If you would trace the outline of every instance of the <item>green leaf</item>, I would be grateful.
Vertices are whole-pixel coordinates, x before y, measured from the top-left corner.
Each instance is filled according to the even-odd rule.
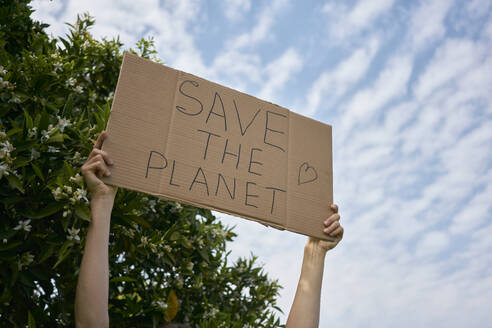
[[[54,269],[64,260],[65,260],[68,255],[69,255],[72,244],[72,241],[67,240],[63,245],[58,253],[58,259],[54,266],[51,268]]]
[[[138,216],[134,215],[136,216],[130,216],[129,218],[133,221],[146,228],[151,229],[151,225],[144,219],[142,217]]]
[[[40,168],[35,163],[31,162],[31,165],[36,175],[44,182],[44,176]]]
[[[11,174],[6,177],[9,182],[9,185],[13,188],[17,189],[18,190],[22,193],[24,193],[24,189],[22,183],[22,181],[16,176],[12,174]]]
[[[0,247],[0,251],[3,251],[14,248],[22,244],[22,241],[17,241],[4,245],[6,244],[1,244]]]
[[[91,213],[89,207],[85,205],[77,205],[74,211],[77,216],[82,219],[86,221],[91,221]]]
[[[61,133],[57,133],[51,136],[50,137],[48,141],[48,143],[50,143],[63,142],[64,140],[63,134]]]
[[[23,129],[19,127],[16,127],[11,129],[7,132],[7,136],[9,137],[18,133],[20,133],[24,130]]]
[[[62,117],[66,118],[67,116],[68,118],[71,113],[73,108],[74,103],[73,98],[74,100],[74,94],[71,93],[68,97],[68,98],[63,108],[62,113]]]
[[[33,128],[33,121],[31,117],[27,111],[27,110],[24,109],[24,113],[26,125],[26,128],[30,130],[31,129]]]
[[[166,310],[165,309],[164,317],[166,321],[167,322],[171,322],[174,318],[176,315],[178,311],[178,299],[174,291],[174,290],[171,289],[168,296],[167,303],[168,306]]]
[[[66,161],[64,161],[64,165],[63,170],[66,177],[70,177],[74,176],[74,170],[72,166]]]
[[[137,281],[136,279],[126,276],[119,276],[121,277],[117,277],[110,279],[110,282],[133,282]]]
[[[30,311],[28,311],[28,328],[36,328],[36,325],[34,317]]]
[[[58,202],[52,202],[40,210],[36,210],[30,209],[20,213],[27,218],[34,219],[41,219],[43,218],[54,214],[61,210],[64,206],[64,203]]]
[[[54,253],[55,247],[54,245],[50,245],[50,246],[44,248],[41,252],[38,258],[38,263],[42,263],[47,259]]]

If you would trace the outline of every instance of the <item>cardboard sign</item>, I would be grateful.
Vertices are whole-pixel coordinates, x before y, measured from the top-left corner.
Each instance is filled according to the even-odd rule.
[[[323,221],[331,214],[330,205],[333,201],[332,190],[332,148],[331,126],[312,120],[270,103],[192,75],[141,58],[133,54],[125,53],[107,129],[108,135],[103,147],[116,163],[111,167],[112,175],[104,180],[110,184],[197,206],[216,210],[256,221],[266,225],[324,239],[331,239],[323,233]]]

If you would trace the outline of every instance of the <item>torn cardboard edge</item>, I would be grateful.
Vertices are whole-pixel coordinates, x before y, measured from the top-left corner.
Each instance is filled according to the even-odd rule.
[[[104,179],[107,183],[159,197],[248,219],[281,230],[286,230],[326,240],[334,240],[322,232],[324,220],[332,213],[329,206],[332,202],[332,175],[331,126],[289,111],[282,107],[189,74],[125,53],[113,102],[108,128],[108,136],[103,147],[113,158],[112,176]],[[267,199],[268,193],[259,191],[259,187],[283,190],[276,195],[274,190],[270,216]],[[282,209],[273,209],[276,196],[284,202]],[[172,183],[176,167],[181,169],[183,177],[175,176],[176,180]],[[210,189],[215,190],[214,197],[210,197]],[[217,178],[217,183],[213,185],[211,177]],[[233,184],[235,197],[230,197]],[[161,154],[152,158],[152,151]],[[240,185],[242,195],[235,188]]]

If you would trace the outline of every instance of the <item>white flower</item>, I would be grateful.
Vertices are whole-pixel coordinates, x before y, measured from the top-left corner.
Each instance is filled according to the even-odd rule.
[[[67,209],[68,210],[64,210],[63,213],[63,217],[66,217],[70,215],[71,213],[71,211]]]
[[[168,308],[168,307],[167,303],[161,300],[162,301],[154,301],[154,306],[160,307],[159,308],[164,310]]]
[[[0,131],[0,138],[5,138],[6,137],[6,133],[4,131]]]
[[[68,232],[68,234],[67,239],[69,240],[80,241],[80,239],[79,235],[80,229],[71,228],[67,230]]]
[[[66,85],[71,87],[75,86],[76,80],[72,77],[70,78],[66,81]]]
[[[0,66],[0,73],[1,75],[5,75],[7,72],[3,66]]]
[[[105,100],[108,101],[112,100],[112,99],[114,96],[114,92],[110,92],[106,98],[105,96]]]
[[[31,148],[31,160],[34,160],[39,158],[40,157],[40,153],[33,148],[32,150]]]
[[[76,199],[74,200],[78,201],[85,200],[83,201],[88,202],[87,196],[87,192],[86,190],[82,188],[78,188],[74,193],[73,195],[73,199]]]
[[[28,131],[28,134],[29,138],[32,138],[37,136],[37,127],[34,127]]]
[[[176,206],[175,206],[178,211],[181,212],[181,211],[183,208],[183,207],[180,203],[176,203]]]
[[[94,103],[97,99],[97,95],[98,94],[94,93],[90,96],[90,101]]]
[[[152,199],[153,200],[149,200],[149,204],[150,208],[152,211],[152,212],[156,213],[156,211],[155,207],[157,204],[156,200]]]
[[[83,92],[83,87],[79,85],[77,85],[74,89],[74,91],[80,94],[84,93]]]
[[[48,126],[48,130],[45,130],[41,131],[41,142],[49,141],[51,132],[53,132],[54,128],[52,124],[51,124],[49,125]]]
[[[58,116],[58,122],[57,127],[61,130],[59,131],[64,132],[64,129],[67,127],[71,126],[72,124],[70,120],[62,118]]]
[[[190,271],[192,271],[194,266],[194,263],[192,262],[190,262],[188,263],[186,268]]]
[[[59,152],[59,151],[56,147],[52,146],[48,146],[48,152],[55,153]]]
[[[18,269],[21,270],[22,270],[23,267],[26,266],[30,265],[33,261],[34,260],[34,256],[28,252],[25,252],[21,257],[18,263]]]
[[[166,250],[168,253],[172,252],[172,248],[168,245],[166,245],[163,247],[165,251]]]
[[[0,164],[0,180],[4,175],[6,176],[10,174],[8,166],[5,164]]]
[[[77,183],[81,183],[83,180],[82,176],[78,173],[73,177],[70,177],[69,180],[70,182]],[[80,158],[80,155],[77,151],[74,157],[77,157],[77,153],[78,154]]]
[[[63,196],[66,196],[66,193],[65,195],[60,187],[58,187],[54,190],[52,190],[52,193],[55,199],[55,200],[59,200],[62,199]]]
[[[141,246],[145,247],[146,246],[150,243],[148,243],[148,238],[146,236],[142,236],[140,242],[141,240]]]
[[[122,293],[124,291],[124,287],[122,286],[118,286],[117,289],[119,293]]]
[[[16,103],[17,103],[17,104],[21,102],[20,98],[16,96],[12,97],[9,101],[9,102]]]
[[[24,221],[21,220],[17,226],[13,228],[15,229],[13,230],[23,230],[30,233],[32,226],[29,224],[31,220],[29,219]]]
[[[208,311],[208,312],[203,315],[206,317],[214,318],[219,311],[217,308],[213,307]]]
[[[55,63],[54,66],[55,70],[53,71],[57,72],[58,70],[61,71],[62,71],[62,65],[63,67],[62,63],[58,62],[59,63]]]
[[[72,193],[72,187],[67,185],[65,185],[64,188],[65,191],[70,194]]]
[[[4,148],[5,150],[9,152],[14,150],[15,149],[11,143],[8,140],[4,141],[6,142],[0,143],[0,147]]]
[[[3,244],[7,244],[7,242],[8,242],[6,238],[3,239]]]

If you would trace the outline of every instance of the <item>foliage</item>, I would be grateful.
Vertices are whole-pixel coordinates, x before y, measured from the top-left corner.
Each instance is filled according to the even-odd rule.
[[[0,13],[0,326],[27,327],[74,326],[73,304],[76,282],[90,216],[88,195],[79,168],[89,153],[96,137],[105,128],[122,58],[123,46],[118,39],[94,40],[88,30],[95,22],[87,15],[80,16],[65,37],[52,38],[43,31],[48,26],[32,20],[29,1],[1,1]],[[236,237],[232,229],[224,226],[207,210],[186,206],[120,188],[113,210],[110,241],[110,323],[116,327],[160,327],[165,321],[185,322],[195,327],[279,327],[279,322],[273,312],[280,287],[276,281],[272,281],[255,262],[256,258],[242,259],[230,265],[227,260],[226,243]],[[137,54],[155,59],[152,38],[137,43]]]

